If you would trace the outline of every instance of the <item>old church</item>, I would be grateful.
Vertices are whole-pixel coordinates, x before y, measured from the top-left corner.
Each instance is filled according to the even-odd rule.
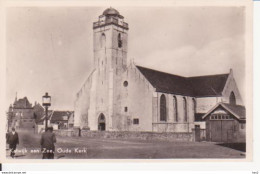
[[[234,105],[242,105],[242,100],[231,70],[225,74],[199,76],[193,77],[185,77],[155,70],[137,65],[133,62],[127,65],[128,39],[128,33],[129,27],[124,18],[116,9],[108,8],[99,17],[98,21],[93,23],[94,45],[94,67],[92,71],[77,94],[75,104],[75,110],[74,127],[87,128],[91,130],[126,131],[142,131],[165,132],[191,132],[196,123],[196,117],[206,114],[209,111],[218,103],[228,103]]]

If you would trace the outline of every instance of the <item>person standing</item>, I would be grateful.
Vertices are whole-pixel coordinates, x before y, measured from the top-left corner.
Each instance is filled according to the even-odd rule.
[[[16,147],[19,143],[19,137],[17,132],[16,132],[14,127],[13,127],[11,132],[7,135],[7,143],[9,144],[10,154],[11,157],[14,158],[15,154]]]
[[[56,143],[56,137],[54,133],[53,134],[53,129],[52,127],[48,127],[46,131],[46,132],[43,133],[41,137],[40,144],[41,144],[41,148],[43,155],[42,159],[54,159],[55,146],[54,143]]]

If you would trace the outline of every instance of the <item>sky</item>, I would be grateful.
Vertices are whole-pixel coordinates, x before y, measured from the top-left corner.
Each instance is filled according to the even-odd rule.
[[[6,108],[14,101],[17,91],[17,97],[22,98],[26,96],[33,105],[35,101],[42,103],[42,97],[47,91],[52,98],[52,104],[51,109],[62,110],[74,110],[74,103],[77,93],[93,68],[93,24],[107,7],[11,7],[7,9],[6,18],[6,69],[7,73],[6,90]],[[182,76],[195,76],[226,73],[232,68],[234,76],[243,99],[245,98],[245,16],[243,7],[145,7],[120,7],[115,7],[125,18],[125,22],[129,23],[128,40],[128,60],[133,59],[135,64]]]

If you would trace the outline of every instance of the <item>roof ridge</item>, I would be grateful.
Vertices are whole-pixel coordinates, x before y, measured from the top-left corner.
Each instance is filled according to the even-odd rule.
[[[229,73],[224,73],[226,74],[216,74],[208,75],[196,76],[186,77],[190,79],[190,78],[194,78],[205,77],[209,77],[218,76],[225,75],[229,75]]]
[[[188,78],[187,77],[179,75],[173,74],[166,72],[162,71],[149,68],[137,65],[134,66],[142,68],[149,70],[155,71],[160,73],[169,74],[167,75],[172,75],[184,78]]]
[[[190,77],[178,75],[167,72],[162,71],[150,68],[144,67],[145,66],[135,65],[137,67],[143,68],[154,71],[166,74],[177,76],[184,78],[190,79],[190,78],[205,77],[218,76],[225,75],[229,75],[229,73],[217,74],[204,75],[200,76],[188,76]]]

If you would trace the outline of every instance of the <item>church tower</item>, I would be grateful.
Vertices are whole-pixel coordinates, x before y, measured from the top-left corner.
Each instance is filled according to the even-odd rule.
[[[110,7],[103,12],[103,15],[99,16],[99,20],[93,24],[94,36],[94,58],[95,68],[100,71],[104,71],[110,69],[112,69],[118,74],[123,71],[126,67],[127,61],[127,38],[128,24],[124,22],[124,17],[120,15],[118,11]]]
[[[117,128],[113,120],[115,116],[117,111],[117,107],[121,106],[116,101],[117,92],[121,90],[119,90],[118,84],[121,78],[122,73],[126,70],[127,66],[127,54],[128,24],[124,21],[124,17],[115,9],[110,7],[104,11],[102,15],[99,17],[98,21],[93,23],[94,39],[94,63],[96,74],[96,94],[95,119],[90,121],[90,125],[98,125],[97,129],[102,130],[112,130]]]

